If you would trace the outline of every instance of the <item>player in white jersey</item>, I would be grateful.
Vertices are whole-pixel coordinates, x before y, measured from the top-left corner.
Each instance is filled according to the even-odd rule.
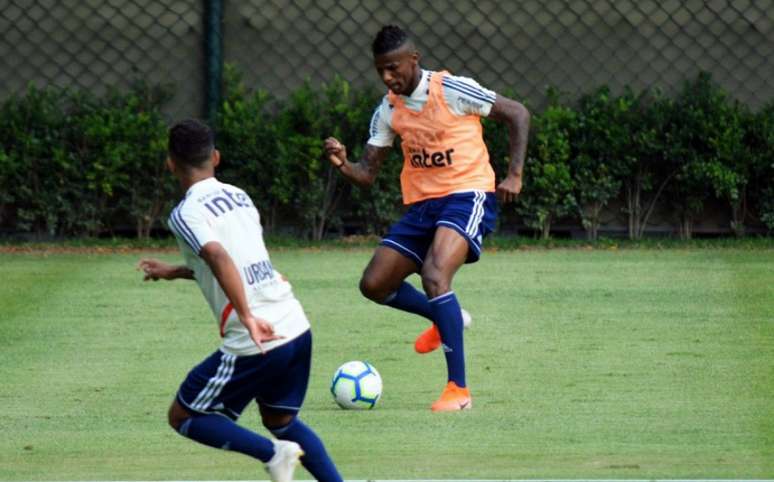
[[[319,481],[342,481],[341,477],[318,436],[297,417],[307,388],[311,361],[311,335],[309,322],[289,283],[273,267],[263,240],[259,214],[248,195],[237,187],[222,183],[213,176],[220,159],[209,127],[195,120],[187,120],[173,126],[169,134],[168,166],[185,192],[185,197],[170,214],[169,225],[178,242],[186,264],[175,266],[153,259],[142,259],[139,264],[147,280],[193,279],[197,282],[215,317],[223,342],[221,347],[192,370],[182,384],[169,410],[168,419],[171,426],[182,435],[209,446],[243,453],[263,461],[273,481],[290,481],[298,460]],[[258,404],[263,424],[280,440],[272,440],[239,426],[236,422],[244,409],[253,399]]]

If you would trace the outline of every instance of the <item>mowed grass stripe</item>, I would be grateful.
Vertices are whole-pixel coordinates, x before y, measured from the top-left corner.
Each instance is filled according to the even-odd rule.
[[[289,250],[274,253],[274,265],[289,277],[315,328],[315,355],[310,388],[302,417],[319,431],[347,479],[460,479],[771,478],[774,473],[773,381],[774,252],[725,250],[487,252],[481,262],[462,269],[453,287],[464,305],[474,316],[473,328],[466,333],[469,377],[476,409],[465,414],[430,414],[428,407],[443,385],[444,365],[441,353],[419,356],[412,352],[413,337],[428,325],[424,320],[376,305],[361,298],[356,285],[371,250]],[[25,350],[3,351],[6,384],[0,393],[11,407],[0,416],[4,437],[0,437],[0,480],[256,479],[264,476],[258,464],[244,457],[197,446],[168,430],[163,419],[167,405],[187,370],[217,346],[217,329],[193,283],[142,283],[133,268],[138,256],[63,256],[6,256],[1,259],[0,276],[44,300],[41,310],[59,312],[60,342],[41,346],[34,331],[13,343]],[[384,398],[373,412],[345,412],[334,406],[327,388],[335,367],[349,359],[367,359],[379,369],[385,381]],[[46,264],[55,272],[76,271],[47,289],[50,297],[28,278],[29,262]],[[0,334],[4,340],[13,319],[35,327],[44,323],[41,311],[2,320]],[[244,415],[243,424],[260,427],[254,409]],[[8,299],[7,283],[0,286],[0,300]]]

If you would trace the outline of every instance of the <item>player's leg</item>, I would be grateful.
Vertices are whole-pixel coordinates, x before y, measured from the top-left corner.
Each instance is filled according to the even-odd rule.
[[[311,352],[312,340],[310,331],[266,355],[271,356],[273,352],[279,350],[284,351],[268,361],[267,370],[275,371],[275,378],[264,383],[257,398],[263,424],[279,439],[296,443],[304,450],[300,460],[301,464],[319,481],[338,482],[342,480],[322,441],[313,430],[301,421],[297,414],[303,402],[308,384],[311,362]]]
[[[443,208],[445,201],[429,200],[414,204],[399,221],[393,225],[372,258],[361,279],[360,288],[364,296],[378,303],[421,316],[433,322],[433,314],[426,294],[418,290],[404,279],[410,275],[420,271],[436,230],[436,216]],[[428,353],[438,348],[441,344],[440,333],[433,323],[415,340],[415,350],[419,353]],[[471,317],[464,311],[465,327],[470,325]]]
[[[404,280],[410,275],[419,272],[435,231],[434,219],[430,212],[437,208],[438,203],[434,199],[417,203],[411,206],[398,222],[391,226],[389,233],[385,236],[366,269],[360,283],[360,288],[363,295],[375,302],[424,317],[432,321],[432,314],[426,296]]]
[[[405,281],[406,277],[417,271],[418,267],[415,261],[404,256],[401,251],[395,250],[390,245],[380,246],[366,269],[360,284],[361,292],[368,298],[379,303],[404,311],[421,316],[433,322],[431,307],[426,294],[418,290],[412,285]],[[414,342],[415,351],[422,354],[431,352],[441,346],[441,336],[434,322],[430,327],[423,331]],[[471,316],[463,310],[464,325],[467,329],[471,322]]]
[[[417,290],[404,280],[410,275],[418,272],[419,266],[413,258],[407,257],[405,253],[394,248],[390,245],[382,245],[377,248],[372,258],[364,271],[360,283],[361,293],[367,298],[381,304],[422,316],[432,321],[432,316],[425,294]]]
[[[301,464],[319,481],[332,482],[338,482],[342,480],[332,460],[328,454],[322,441],[316,433],[296,416],[285,413],[276,412],[272,409],[259,405],[263,423],[278,439],[292,441],[298,444],[304,452],[300,459]]]
[[[463,322],[462,311],[451,285],[453,277],[462,264],[478,261],[481,251],[481,241],[493,229],[496,218],[496,199],[492,193],[470,192],[454,194],[448,197],[436,223],[438,227],[432,244],[429,249],[421,272],[424,288],[430,300],[434,320],[442,338],[449,376],[447,387],[441,397],[433,406],[433,410],[458,410],[471,407],[471,399],[466,385],[463,334],[462,334]]]
[[[444,346],[444,350],[448,369],[448,381],[453,382],[460,388],[466,387],[465,372],[462,311],[455,294],[451,289],[452,280],[455,273],[466,261],[469,247],[467,239],[454,230],[446,227],[440,226],[437,230],[433,242],[425,260],[421,273],[423,286],[429,298],[429,303]]]
[[[220,396],[229,389],[228,384],[237,369],[237,357],[217,351],[192,370],[181,386],[176,398],[171,404],[168,414],[169,424],[180,434],[195,441],[211,447],[239,452],[265,462],[270,461],[275,453],[274,444],[269,439],[238,425],[236,422],[247,401],[225,406]]]

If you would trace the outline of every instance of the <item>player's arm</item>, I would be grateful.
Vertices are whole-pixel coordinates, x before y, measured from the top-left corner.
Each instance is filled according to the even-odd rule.
[[[339,169],[342,174],[352,182],[363,187],[367,187],[373,184],[383,162],[392,147],[382,147],[366,144],[363,156],[357,163],[350,162],[347,158],[346,147],[333,137],[331,137],[325,140],[324,148],[327,156],[332,165]]]
[[[248,330],[252,339],[259,349],[263,352],[262,342],[283,338],[274,333],[273,326],[266,321],[253,316],[248,305],[243,283],[236,266],[230,256],[221,244],[214,240],[205,244],[200,251],[199,255],[207,264],[234,308],[241,322]]]
[[[507,124],[509,131],[509,141],[510,147],[509,152],[510,162],[507,177],[497,185],[497,197],[504,202],[510,202],[516,199],[522,188],[522,176],[527,145],[530,121],[530,114],[524,105],[516,101],[498,94],[495,101],[490,110],[489,117],[496,120]]]
[[[194,280],[194,274],[192,270],[186,266],[182,265],[172,265],[156,259],[143,258],[139,262],[136,269],[143,271],[145,281],[151,280],[156,281],[160,279],[168,280],[181,279],[185,279]]]

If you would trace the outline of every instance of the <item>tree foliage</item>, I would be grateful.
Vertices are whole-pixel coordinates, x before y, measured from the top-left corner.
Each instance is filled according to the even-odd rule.
[[[603,213],[612,218],[621,213],[610,206],[623,206],[630,238],[642,238],[656,208],[673,211],[676,230],[685,238],[692,236],[694,222],[706,214],[707,206],[727,205],[732,232],[742,236],[751,224],[774,230],[774,101],[755,113],[736,101],[705,73],[690,81],[671,98],[656,91],[614,93],[603,86],[573,102],[565,102],[554,92],[547,108],[533,112],[522,196],[515,205],[503,206],[501,224],[522,222],[542,237],[549,237],[556,224],[582,226],[593,240],[606,223]],[[161,112],[172,93],[167,87],[136,83],[129,89],[100,96],[54,88],[31,88],[0,103],[0,230],[30,236],[95,236],[131,230],[139,237],[148,237],[179,195],[164,165],[168,121]],[[308,82],[283,99],[246,85],[237,70],[229,66],[225,73],[223,102],[214,124],[222,162],[217,176],[246,189],[257,205],[267,230],[288,230],[312,239],[352,232],[381,235],[402,213],[399,178],[403,162],[398,144],[389,155],[371,189],[356,188],[345,181],[323,156],[323,139],[333,135],[345,144],[351,161],[360,159],[367,139],[370,119],[382,95],[369,89],[358,89],[338,77],[319,86]],[[509,161],[509,138],[507,125],[483,118],[485,139],[498,180],[504,177]]]

